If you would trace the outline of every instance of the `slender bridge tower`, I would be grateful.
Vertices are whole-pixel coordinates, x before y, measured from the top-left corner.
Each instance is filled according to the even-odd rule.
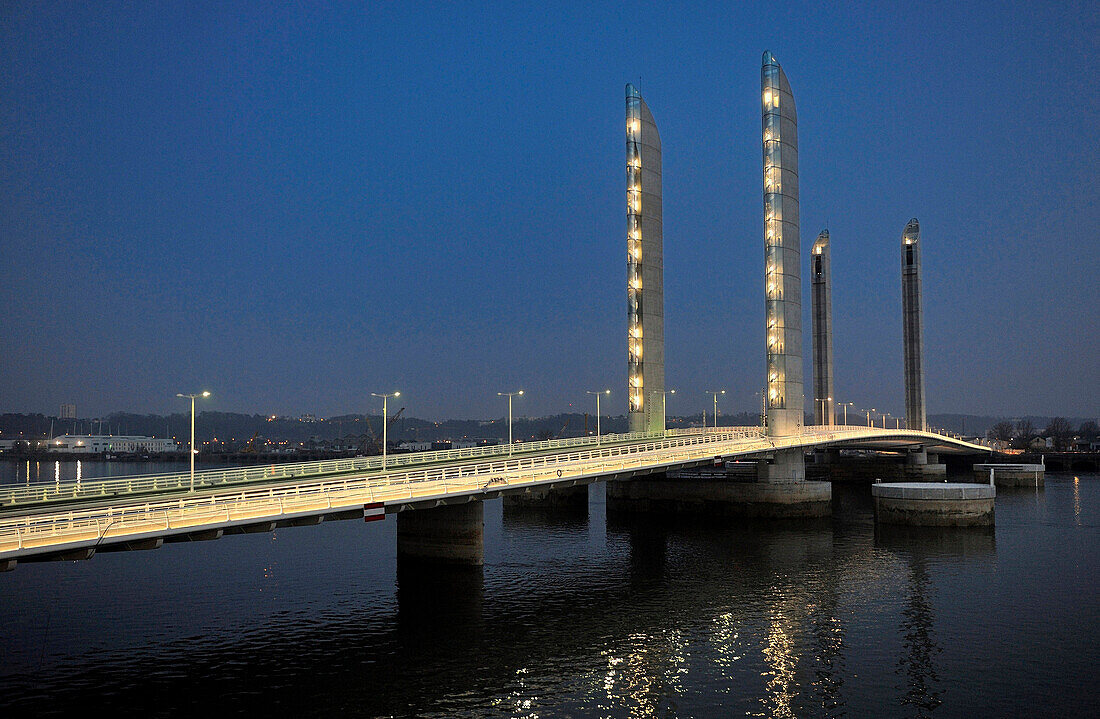
[[[606,488],[607,511],[688,511],[724,515],[783,517],[823,516],[831,512],[831,483],[805,481],[804,449],[799,445],[804,411],[801,340],[801,312],[796,119],[793,97],[786,77],[772,54],[765,51],[761,70],[767,357],[766,422],[772,449],[755,466],[755,481],[746,481],[737,467],[738,481],[689,475],[691,481],[658,473],[609,483]],[[659,143],[649,110],[632,86],[627,87],[628,217],[628,258],[629,284],[631,429],[643,428],[652,420],[645,408],[653,405],[663,387],[662,335],[651,331],[651,288],[657,287],[656,301],[660,302],[660,204]],[[651,376],[650,363],[655,349],[661,364]],[[660,305],[653,326],[662,331]],[[656,226],[656,238],[648,234],[653,222]],[[657,266],[651,268],[655,251]]]
[[[831,280],[829,233],[827,229],[821,231],[812,249],[811,262],[813,337],[813,365],[814,413],[817,425],[833,425],[835,420],[834,403]]]
[[[763,53],[761,73],[765,271],[767,386],[766,413],[768,437],[783,437],[799,434],[804,423],[804,395],[802,361],[802,350],[797,119],[793,96],[786,74],[771,52]],[[806,483],[804,456],[801,451],[775,451],[771,460],[758,465],[757,480],[775,488],[765,500],[796,506],[809,513],[827,513],[831,490],[828,483]]]
[[[920,243],[920,231],[918,219],[914,218],[907,223],[902,236],[902,286],[906,428],[923,431],[927,429],[924,389],[923,356],[923,327]]]
[[[663,313],[663,257],[661,141],[653,116],[644,100],[632,85],[626,84],[627,271],[629,432],[657,432],[665,429]]]
[[[794,100],[786,75],[772,53],[764,52],[761,72],[763,153],[767,371],[767,427],[769,435],[782,436],[798,433],[803,422],[804,404],[802,363],[799,210],[798,203],[797,122]]]

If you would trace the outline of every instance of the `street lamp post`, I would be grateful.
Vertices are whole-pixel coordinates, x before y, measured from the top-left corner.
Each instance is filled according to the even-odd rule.
[[[720,393],[724,395],[726,392],[724,389],[715,391],[713,390],[708,390],[704,392],[709,393],[713,395],[713,401],[714,411],[713,416],[714,428],[717,429],[717,397]]]
[[[676,390],[672,389],[673,390],[666,390],[662,391],[658,390],[652,390],[650,393],[651,396],[657,394],[662,394],[662,432],[667,432],[667,419],[666,406],[667,394],[675,394]]]
[[[190,394],[177,393],[177,397],[190,399],[191,405],[190,442],[189,448],[190,460],[190,491],[194,492],[194,475],[195,451],[195,401],[196,397],[209,397],[211,393],[207,390],[200,393]]]
[[[508,396],[508,420],[509,442],[509,454],[511,457],[513,450],[512,419],[512,398],[515,396],[522,396],[524,393],[523,389],[515,392],[497,392],[498,396]]]
[[[597,445],[601,443],[600,416],[600,395],[610,395],[610,390],[607,389],[603,391],[593,391],[587,390],[585,394],[591,394],[596,396],[596,410],[597,432]]]
[[[392,393],[371,393],[371,396],[379,397],[383,399],[383,431],[382,454],[382,469],[385,470],[387,465],[388,424],[388,398],[400,396],[400,392],[396,391]]]
[[[871,413],[874,412],[878,411],[874,408],[869,409],[871,410],[866,410],[867,416],[867,426],[872,428]]]
[[[844,408],[844,425],[847,426],[847,423],[846,414],[848,406],[853,406],[854,408],[854,403],[850,402],[846,403],[841,403]]]
[[[822,413],[822,419],[823,425],[831,426],[833,422],[831,417],[826,417],[826,402],[831,402],[833,398],[830,397],[823,399],[816,400],[821,403]]]

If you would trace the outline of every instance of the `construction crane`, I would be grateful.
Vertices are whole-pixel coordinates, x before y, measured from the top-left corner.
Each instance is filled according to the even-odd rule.
[[[244,447],[239,451],[242,453],[254,453],[259,452],[255,445],[258,435],[258,431],[253,434],[253,435],[247,442]]]
[[[360,435],[360,453],[364,455],[368,454],[368,450],[372,450],[371,454],[381,454],[380,441],[374,431],[369,418],[365,418],[368,430],[368,434]],[[401,407],[386,423],[387,430],[400,418],[405,408]]]

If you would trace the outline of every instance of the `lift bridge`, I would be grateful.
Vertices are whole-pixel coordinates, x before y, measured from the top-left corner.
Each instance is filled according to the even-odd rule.
[[[767,436],[760,427],[721,427],[649,433],[620,434],[398,455],[201,471],[192,476],[188,472],[8,486],[0,490],[0,569],[11,570],[21,561],[90,559],[97,552],[156,549],[166,542],[209,540],[235,533],[270,532],[279,527],[309,525],[337,519],[382,520],[386,514],[476,504],[479,524],[481,501],[510,495],[583,486],[598,481],[621,480],[743,459],[767,461],[771,453],[783,450],[838,448],[897,450],[918,447],[939,453],[987,453],[987,448],[939,433],[858,426],[803,427],[800,433],[785,437]]]

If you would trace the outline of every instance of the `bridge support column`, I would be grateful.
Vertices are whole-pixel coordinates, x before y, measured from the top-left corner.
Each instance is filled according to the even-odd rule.
[[[831,485],[827,482],[805,482],[805,470],[800,449],[777,453],[775,461],[758,463],[754,473],[747,476],[742,472],[680,471],[673,476],[651,475],[634,479],[607,482],[607,504],[609,513],[620,511],[671,512],[710,515],[770,518],[826,517],[831,511]]]
[[[946,477],[946,464],[938,463],[939,457],[935,454],[929,454],[923,446],[907,453],[902,481],[922,481],[926,479],[932,479]]]
[[[484,533],[483,502],[472,501],[468,503],[402,511],[397,514],[397,551],[398,563],[417,562],[479,567],[484,564],[483,537]]]

